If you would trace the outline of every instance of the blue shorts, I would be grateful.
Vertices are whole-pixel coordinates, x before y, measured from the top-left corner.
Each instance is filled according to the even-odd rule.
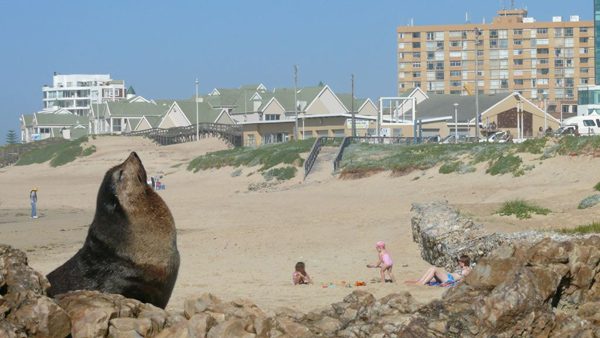
[[[451,273],[447,273],[448,280],[446,281],[449,282],[455,282],[455,280],[452,274]]]

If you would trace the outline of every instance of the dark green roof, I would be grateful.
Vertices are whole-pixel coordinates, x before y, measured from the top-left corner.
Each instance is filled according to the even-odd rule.
[[[79,124],[87,126],[88,122],[88,116],[80,116],[72,114],[63,114],[41,113],[36,113],[35,116],[38,126],[73,126]]]
[[[459,122],[465,122],[475,118],[475,96],[470,96],[446,94],[428,94],[430,98],[423,101],[417,105],[417,119],[424,118],[433,118],[446,116],[450,116],[454,117],[454,103],[459,103],[457,113]],[[479,112],[481,114],[494,105],[507,97],[511,93],[498,93],[500,94],[479,95]]]
[[[24,120],[25,126],[32,126],[33,122],[33,114],[29,114],[25,115],[26,114],[22,115]]]
[[[205,102],[198,102],[198,119],[200,123],[213,123],[221,113],[221,109],[213,109],[209,103]],[[185,100],[183,101],[176,101],[178,106],[179,106],[192,125],[196,123],[196,103],[193,101]]]
[[[136,93],[133,87],[132,86],[128,86],[130,87],[128,88],[126,94],[129,95],[136,95]]]
[[[132,117],[153,116],[162,116],[167,110],[169,106],[164,106],[151,103],[141,102],[137,102],[117,101],[115,102],[107,102],[106,105],[108,106],[110,113],[112,117]]]
[[[146,119],[152,128],[157,128],[160,123],[162,119],[162,117],[158,116],[145,116]]]
[[[352,94],[343,93],[341,94],[336,94],[336,95],[347,109],[350,113],[352,106]],[[357,111],[364,104],[367,99],[362,98],[354,98],[354,110]]]

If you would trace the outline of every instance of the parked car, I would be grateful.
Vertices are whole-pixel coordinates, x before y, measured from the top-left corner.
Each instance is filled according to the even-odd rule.
[[[555,136],[575,135],[576,135],[576,131],[577,127],[574,125],[565,125],[556,130],[553,134]]]
[[[509,131],[500,131],[495,133],[491,135],[486,139],[480,139],[479,142],[502,143],[512,142],[512,137]]]
[[[567,119],[563,121],[563,126],[577,126],[579,134],[583,136],[594,135],[600,135],[600,116],[593,114],[594,115],[578,116],[572,117]]]

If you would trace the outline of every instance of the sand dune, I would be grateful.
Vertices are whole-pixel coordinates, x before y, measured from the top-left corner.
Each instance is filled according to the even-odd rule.
[[[322,288],[321,283],[362,280],[369,281],[377,276],[377,270],[364,268],[366,264],[376,260],[375,242],[384,239],[395,262],[394,272],[398,280],[414,278],[428,266],[420,257],[417,246],[412,242],[410,226],[410,204],[416,202],[445,199],[493,231],[514,231],[576,226],[599,219],[599,209],[576,210],[581,199],[594,193],[592,188],[600,179],[600,172],[594,170],[600,163],[600,159],[589,157],[559,157],[540,162],[532,156],[528,160],[536,167],[522,177],[487,175],[482,167],[476,173],[439,175],[436,168],[399,177],[383,173],[361,180],[339,180],[333,177],[303,184],[299,178],[267,190],[248,191],[249,184],[263,181],[253,168],[243,168],[240,176],[232,177],[233,167],[192,173],[185,169],[189,160],[203,153],[226,148],[218,139],[204,139],[199,142],[161,147],[141,138],[102,137],[89,141],[98,148],[95,154],[58,168],[43,164],[0,169],[0,241],[27,251],[31,266],[47,274],[75,253],[83,242],[94,212],[97,189],[106,170],[124,159],[132,149],[138,152],[149,174],[162,172],[167,189],[159,192],[172,210],[178,229],[178,244],[181,256],[180,274],[169,307],[180,308],[184,297],[210,291],[222,298],[251,298],[262,307],[269,309],[286,306],[306,311],[325,306],[340,299],[352,290],[340,287]],[[524,221],[492,214],[502,202],[517,198],[531,200],[551,209],[554,213]],[[444,290],[439,288],[370,283],[364,288],[378,296],[407,290],[424,301],[439,297]],[[291,275],[295,261],[306,261],[307,270],[316,280],[315,285],[295,287],[291,285]],[[39,207],[42,217],[36,220],[29,219],[28,191],[34,186],[39,187]]]

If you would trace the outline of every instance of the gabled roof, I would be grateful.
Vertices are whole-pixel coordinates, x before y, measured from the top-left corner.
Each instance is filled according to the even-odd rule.
[[[346,108],[348,112],[351,112],[352,104],[352,94],[344,93],[340,94],[336,94],[336,95],[340,100]],[[366,103],[368,99],[360,98],[354,98],[354,108],[355,112],[359,111],[362,106]]]
[[[136,95],[136,93],[133,87],[131,86],[130,85],[126,92],[127,95]]]
[[[449,115],[454,116],[454,103],[459,103],[457,113],[459,122],[464,122],[469,121],[475,118],[475,96],[468,96],[449,94],[429,94],[429,98],[418,104],[416,108],[416,119],[443,117]],[[503,100],[508,96],[513,94],[508,93],[503,93],[484,95],[479,95],[479,112],[481,114],[499,102]]]
[[[111,117],[127,117],[131,118],[136,117],[140,118],[144,116],[161,116],[167,111],[167,107],[150,103],[144,102],[137,102],[118,101],[114,102],[107,102],[106,104],[108,107]]]
[[[221,109],[213,109],[209,103],[205,102],[198,102],[198,121],[201,123],[213,123],[218,118],[222,111]],[[175,104],[179,107],[191,124],[196,124],[196,104],[194,101],[184,100],[182,101],[175,101]]]
[[[80,116],[72,114],[46,114],[48,113],[41,114],[37,113],[33,115],[37,126],[73,126],[79,124],[88,124],[88,116]]]
[[[144,117],[148,122],[152,128],[156,128],[160,124],[162,117],[160,116],[144,116]]]
[[[28,127],[32,126],[33,125],[33,121],[34,115],[32,114],[23,114],[21,119],[25,126]]]

